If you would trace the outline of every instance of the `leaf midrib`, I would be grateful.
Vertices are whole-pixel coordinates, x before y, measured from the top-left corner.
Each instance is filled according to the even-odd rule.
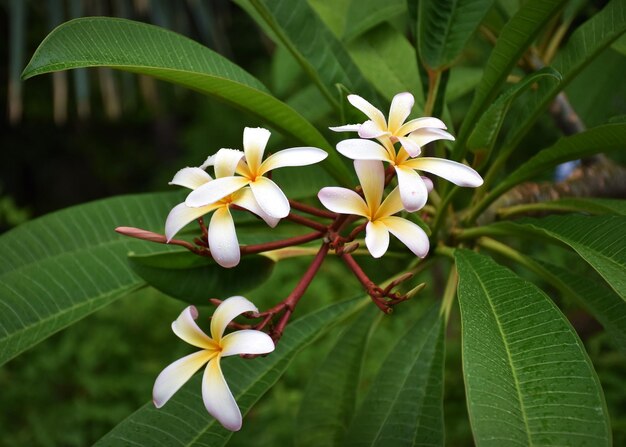
[[[504,347],[506,352],[518,399],[526,432],[528,444],[530,446],[534,445],[532,441],[530,431],[527,413],[522,397],[519,381],[514,366],[513,361],[506,336],[502,328],[502,326],[492,302],[491,297],[480,276],[473,272],[477,280],[487,299],[487,302],[492,312],[502,339],[504,343]]]

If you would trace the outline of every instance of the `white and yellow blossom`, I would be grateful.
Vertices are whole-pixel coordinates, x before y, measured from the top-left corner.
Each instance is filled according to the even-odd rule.
[[[256,202],[267,215],[278,219],[286,217],[289,213],[290,207],[288,200],[280,188],[270,179],[264,176],[271,170],[289,166],[303,166],[313,164],[321,161],[327,157],[327,153],[319,148],[309,147],[299,147],[282,150],[273,154],[263,161],[264,152],[270,133],[267,129],[259,128],[244,128],[243,143],[244,150],[236,166],[236,175],[226,176],[207,183],[199,187],[189,194],[185,202],[188,207],[202,207],[212,204],[229,195],[249,185]]]
[[[217,263],[223,267],[229,268],[238,265],[240,260],[240,250],[233,219],[230,210],[231,205],[235,205],[245,209],[259,216],[271,227],[275,227],[279,220],[268,215],[259,206],[249,188],[243,188],[212,203],[199,207],[190,207],[183,203],[179,204],[173,208],[166,219],[165,228],[165,234],[168,241],[172,239],[178,231],[191,222],[206,214],[213,212],[208,229],[208,243],[212,256]],[[170,184],[181,186],[194,190],[215,181],[202,167],[187,167],[177,172]],[[240,151],[229,149],[222,149],[209,159],[214,168],[216,179],[232,176],[238,163],[243,155]]]
[[[360,124],[331,127],[330,129],[337,132],[350,131],[357,131],[360,137],[368,139],[375,138],[384,144],[400,142],[411,157],[418,156],[421,151],[421,147],[433,141],[442,139],[454,140],[453,136],[446,131],[446,125],[439,119],[432,117],[422,117],[405,122],[414,104],[414,96],[408,92],[404,92],[395,95],[392,100],[389,115],[387,120],[382,112],[362,97],[352,94],[347,97],[348,101],[370,119]]]
[[[321,189],[318,196],[323,205],[330,210],[338,213],[364,216],[367,220],[365,244],[373,257],[378,258],[386,253],[389,243],[389,233],[391,233],[403,243],[417,256],[422,258],[427,255],[429,248],[429,240],[424,231],[416,224],[400,217],[392,216],[403,209],[398,188],[396,188],[383,200],[385,181],[384,167],[382,162],[373,160],[355,160],[354,164],[356,172],[360,182],[365,200],[354,191],[339,187],[326,187]]]
[[[241,354],[265,354],[273,351],[275,347],[273,340],[263,332],[255,330],[242,330],[223,335],[227,325],[236,317],[245,312],[258,312],[257,308],[246,298],[239,296],[233,296],[223,301],[214,312],[210,327],[211,336],[206,335],[195,322],[198,316],[197,309],[193,306],[188,306],[172,324],[172,330],[178,337],[201,350],[180,359],[171,364],[162,371],[157,378],[153,390],[153,401],[156,407],[160,408],[201,368],[206,364],[202,382],[202,397],[207,411],[229,430],[238,431],[243,423],[241,413],[223,375],[220,365],[221,358]]]

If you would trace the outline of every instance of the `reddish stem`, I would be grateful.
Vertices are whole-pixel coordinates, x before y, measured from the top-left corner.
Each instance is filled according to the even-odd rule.
[[[240,247],[240,252],[242,255],[259,253],[291,246],[303,244],[323,237],[325,233],[321,232],[314,232],[303,235],[276,241],[264,243],[248,245]]]
[[[312,228],[321,232],[327,231],[327,226],[318,222],[296,214],[289,213],[286,219],[299,224]]]
[[[316,216],[326,218],[333,219],[337,218],[338,215],[335,213],[321,209],[292,200],[289,200],[291,207],[299,211]]]

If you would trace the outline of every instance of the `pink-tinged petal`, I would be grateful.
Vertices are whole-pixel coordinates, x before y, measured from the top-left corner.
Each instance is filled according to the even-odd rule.
[[[369,210],[363,198],[353,191],[345,188],[337,187],[326,187],[319,190],[318,197],[321,203],[329,210],[337,213],[346,214],[352,214],[365,217],[369,217]]]
[[[427,157],[408,160],[405,165],[418,170],[431,173],[443,178],[459,186],[466,187],[478,187],[482,185],[483,181],[482,177],[472,168],[463,164],[449,160],[439,158]]]
[[[329,129],[335,132],[358,132],[359,128],[360,128],[361,124],[348,124],[350,125],[337,126],[329,127]]]
[[[262,128],[250,128],[246,127],[244,130],[243,143],[246,161],[248,166],[253,173],[256,172],[261,164],[266,146],[271,134],[269,130]]]
[[[186,199],[185,204],[190,207],[199,207],[212,204],[246,186],[250,183],[250,180],[244,177],[234,176],[216,179],[203,185],[190,193]]]
[[[280,219],[269,216],[258,204],[252,192],[249,188],[245,188],[233,194],[233,204],[237,205],[255,214],[264,220],[269,226],[273,228],[279,223]]]
[[[415,157],[419,156],[421,152],[421,148],[419,144],[407,137],[397,137],[398,141],[402,144],[402,146],[411,157]]]
[[[391,161],[388,153],[384,147],[374,141],[359,139],[347,139],[338,143],[336,147],[337,151],[348,158],[355,160],[370,160]]]
[[[351,104],[362,112],[371,120],[381,129],[387,129],[387,124],[385,118],[382,112],[366,100],[358,95],[350,94],[347,98]]]
[[[365,243],[371,255],[375,258],[379,258],[384,255],[388,248],[389,242],[389,233],[384,223],[378,221],[370,222],[366,225],[366,232]]]
[[[436,118],[432,117],[423,117],[414,119],[407,122],[400,127],[395,135],[403,136],[422,128],[428,128],[447,129],[446,125],[440,120]]]
[[[258,172],[258,175],[262,175],[271,170],[283,167],[296,166],[304,166],[317,163],[325,159],[328,155],[324,150],[313,147],[296,147],[279,151],[266,159],[261,165]]]
[[[396,135],[396,133],[401,127],[406,119],[409,115],[414,104],[414,98],[412,94],[408,92],[404,92],[402,93],[396,94],[392,100],[388,120],[388,129],[392,134]],[[403,136],[404,134],[397,134]]]
[[[208,242],[212,258],[221,266],[227,268],[231,268],[239,264],[240,258],[240,250],[233,220],[227,205],[216,210],[211,219],[208,230]]]
[[[213,357],[218,353],[202,350],[184,357],[167,366],[159,375],[156,380],[153,389],[153,400],[154,404],[157,408],[161,408],[193,375],[197,371]]]
[[[434,185],[431,179],[427,177],[423,176],[421,176],[421,178],[426,186],[428,193],[432,192],[433,188],[434,190]]]
[[[195,321],[198,317],[198,312],[195,306],[188,306],[172,324],[172,329],[175,334],[184,341],[199,348],[210,350],[217,350],[218,346],[216,342],[206,335],[198,326]]]
[[[398,186],[403,206],[406,211],[413,212],[423,208],[428,199],[428,191],[426,186],[420,175],[416,173],[413,169],[400,166],[395,166],[398,182]]]
[[[392,215],[400,211],[404,210],[404,206],[402,202],[400,192],[398,186],[387,195],[387,196],[375,214],[374,219],[379,219],[388,216]]]
[[[270,179],[263,177],[258,177],[255,181],[250,184],[251,190],[260,208],[269,216],[280,219],[286,217],[290,211],[289,201],[280,188]]]
[[[390,216],[381,220],[386,226],[389,231],[412,251],[418,257],[423,258],[428,254],[429,248],[429,240],[427,235],[419,226],[414,223],[402,218],[394,216]]]
[[[204,373],[202,385],[202,395],[204,404],[208,412],[214,417],[227,429],[231,431],[237,431],[241,428],[242,422],[242,415],[232,394],[224,378],[220,365],[220,358],[218,357],[210,361]]]
[[[360,127],[358,131],[359,137],[364,138],[376,138],[380,137],[384,135],[388,135],[390,133],[386,129],[381,127],[375,122],[371,120],[366,120]]]
[[[221,344],[222,349],[221,356],[223,357],[242,354],[265,354],[273,351],[275,347],[273,340],[268,334],[257,330],[239,330],[223,337]]]
[[[258,312],[257,307],[251,302],[243,296],[233,296],[225,300],[218,306],[213,315],[210,328],[212,338],[219,343],[220,343],[225,329],[230,322],[239,315],[246,312]]]
[[[381,203],[384,189],[385,175],[385,169],[382,162],[375,160],[354,160],[354,166],[362,188],[366,202],[370,211],[370,215],[374,214]]]
[[[433,141],[440,140],[447,140],[454,141],[455,138],[450,134],[444,130],[433,128],[423,128],[409,134],[407,138],[417,145],[422,147],[429,143]]]
[[[216,178],[221,178],[233,176],[238,165],[244,154],[243,152],[235,149],[230,149],[222,148],[215,154],[214,165],[214,170]]]
[[[212,180],[211,176],[207,172],[200,168],[194,167],[186,167],[177,172],[169,184],[172,185],[182,186],[191,189],[195,189],[203,185]]]
[[[165,224],[165,234],[168,242],[185,226],[189,223],[210,212],[217,208],[220,205],[213,204],[200,207],[188,207],[185,203],[181,203],[173,208],[168,215]]]

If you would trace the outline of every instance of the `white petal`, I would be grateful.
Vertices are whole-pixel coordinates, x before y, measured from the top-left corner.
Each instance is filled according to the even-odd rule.
[[[243,313],[248,312],[258,312],[257,307],[251,302],[242,296],[233,296],[223,301],[216,309],[211,320],[211,325],[210,329],[212,338],[218,342],[220,342],[224,331],[227,326],[234,318]]]
[[[245,188],[233,194],[233,201],[232,203],[250,211],[263,219],[269,226],[273,228],[279,223],[280,219],[269,216],[258,204],[252,192],[249,188]]]
[[[403,125],[397,132],[396,135],[403,136],[422,128],[428,128],[447,129],[446,125],[440,120],[436,118],[432,117],[422,117],[415,119],[411,120]]]
[[[173,208],[168,215],[165,224],[165,234],[168,242],[185,226],[189,223],[210,212],[217,208],[217,205],[213,204],[200,207],[188,207],[185,203],[181,203]]]
[[[286,217],[290,211],[289,201],[280,188],[270,179],[263,177],[258,177],[254,182],[250,183],[250,187],[258,204],[265,213],[274,218],[278,218],[278,219]]]
[[[379,219],[388,216],[392,215],[404,209],[404,206],[401,200],[401,196],[400,194],[399,187],[395,187],[387,196],[376,212],[374,219]]]
[[[191,189],[195,189],[212,180],[211,176],[207,172],[200,168],[194,167],[187,167],[178,171],[173,178],[171,182],[168,183],[171,185],[176,185],[186,187]]]
[[[157,408],[161,408],[193,375],[197,371],[215,355],[217,354],[209,351],[203,350],[184,357],[167,366],[159,375],[156,380],[153,389],[153,402]]]
[[[375,258],[379,258],[384,255],[388,248],[389,242],[389,233],[384,223],[380,221],[370,222],[366,225],[366,235],[365,239],[366,245],[371,255]]]
[[[209,362],[205,371],[202,384],[202,395],[204,404],[208,412],[214,417],[227,429],[233,431],[237,431],[241,428],[242,422],[242,418],[241,413],[233,396],[228,387],[221,370],[219,356]]]
[[[358,131],[359,137],[364,138],[376,138],[385,135],[389,134],[386,129],[375,122],[371,120],[366,120],[360,127]]]
[[[198,207],[212,204],[242,188],[249,184],[251,181],[244,177],[234,176],[216,179],[203,185],[189,194],[186,199],[185,204],[190,207]]]
[[[304,166],[317,163],[325,159],[328,155],[324,150],[313,147],[297,147],[279,151],[267,158],[262,164],[257,174],[262,175],[271,170],[283,167],[294,166]]]
[[[262,128],[250,128],[246,127],[244,130],[243,141],[244,150],[247,164],[252,172],[256,172],[262,161],[265,148],[269,139],[271,134],[269,130]]]
[[[215,154],[214,165],[214,170],[216,178],[220,178],[233,176],[236,168],[239,162],[245,154],[241,151],[233,149],[228,149],[222,148]]]
[[[396,94],[392,100],[388,120],[388,128],[390,133],[395,134],[400,129],[406,119],[409,115],[414,104],[414,98],[412,94],[408,92]]]
[[[482,177],[472,168],[463,164],[449,160],[439,158],[425,157],[408,160],[403,164],[418,170],[431,173],[443,178],[459,186],[466,187],[478,187],[482,185],[483,181]]]
[[[432,192],[433,188],[434,190],[434,185],[431,179],[427,177],[423,176],[421,176],[421,178],[426,186],[428,193]]]
[[[337,187],[326,187],[319,190],[318,197],[321,203],[328,209],[334,212],[344,214],[352,214],[365,217],[369,216],[369,210],[363,198],[353,191],[345,188]]]
[[[372,214],[378,208],[381,203],[384,188],[385,176],[385,169],[382,162],[375,160],[354,160],[354,166],[362,188],[365,198],[365,200]]]
[[[377,126],[381,129],[386,129],[387,127],[386,121],[384,116],[382,112],[366,100],[358,95],[350,94],[347,98],[350,103],[355,107],[361,111],[371,120],[375,122]]]
[[[359,128],[360,128],[361,124],[351,124],[347,125],[330,127],[328,128],[331,130],[337,132],[358,132]]]
[[[216,262],[222,267],[229,268],[236,266],[240,260],[240,251],[233,220],[227,205],[223,206],[216,210],[211,219],[208,230],[208,239],[211,255]]]
[[[215,154],[208,156],[204,163],[203,164],[198,167],[202,169],[206,169],[206,168],[214,165],[215,161]]]
[[[429,242],[428,237],[424,231],[416,224],[400,217],[392,216],[381,220],[387,227],[389,231],[412,251],[418,257],[423,258],[428,254],[429,248]]]
[[[240,330],[224,336],[221,343],[222,350],[221,354],[223,357],[242,354],[265,354],[273,351],[275,347],[273,340],[268,334],[257,330]]]
[[[373,160],[390,161],[390,156],[383,146],[371,140],[357,139],[347,139],[338,143],[336,147],[337,151],[348,158],[355,160],[359,159],[362,160]]]
[[[198,312],[195,306],[188,306],[172,324],[172,330],[179,338],[192,345],[203,349],[214,350],[218,347],[217,343],[205,334],[198,326],[195,321],[198,316]]]
[[[403,206],[406,211],[413,212],[423,208],[427,201],[428,197],[428,191],[426,186],[420,175],[416,173],[413,169],[401,166],[397,166],[395,168],[398,180],[398,185]]]
[[[449,140],[454,141],[454,137],[450,134],[444,130],[433,128],[423,128],[409,134],[407,138],[411,140],[414,143],[421,147],[433,141],[440,140]]]
[[[402,144],[402,146],[411,157],[416,157],[420,155],[421,151],[421,147],[416,142],[412,140],[407,137],[397,137],[398,141]]]

